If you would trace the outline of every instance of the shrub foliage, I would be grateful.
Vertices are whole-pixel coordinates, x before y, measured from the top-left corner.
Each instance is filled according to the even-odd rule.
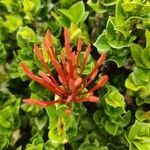
[[[67,149],[80,150],[137,150],[150,150],[150,4],[149,0],[90,0],[86,1],[68,0],[1,0],[0,3],[0,94],[0,149],[34,150],[63,150]],[[66,28],[70,32],[70,37],[72,49],[76,49],[78,39],[81,38],[85,43],[83,47],[91,43],[92,47],[92,51],[87,61],[85,69],[83,73],[83,77],[89,74],[94,67],[101,54],[106,53],[107,59],[100,69],[96,78],[87,89],[89,89],[98,82],[98,79],[106,73],[109,77],[109,82],[100,89],[95,91],[94,95],[100,98],[99,103],[92,103],[86,102],[73,104],[72,114],[68,116],[65,112],[67,106],[58,104],[44,108],[34,105],[28,105],[22,102],[24,98],[48,100],[49,99],[53,100],[57,96],[35,82],[29,79],[21,67],[20,62],[24,62],[33,72],[38,73],[38,70],[44,70],[33,51],[33,44],[41,45],[42,39],[48,29],[50,29],[58,61],[61,57],[61,53],[64,49],[63,29]],[[57,72],[47,54],[43,45],[40,48],[45,61],[57,79]],[[79,63],[81,63],[84,58],[85,51],[82,51]]]

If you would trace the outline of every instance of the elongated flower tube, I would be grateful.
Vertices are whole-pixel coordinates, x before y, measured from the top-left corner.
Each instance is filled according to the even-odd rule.
[[[88,87],[93,80],[94,80],[98,73],[99,68],[103,63],[106,59],[106,54],[102,54],[98,60],[97,61],[93,70],[84,78],[83,79],[82,74],[86,66],[89,55],[91,51],[91,48],[90,43],[87,47],[84,55],[82,64],[80,64],[79,60],[82,48],[82,43],[83,43],[81,39],[78,40],[77,49],[76,51],[72,51],[72,49],[70,43],[70,37],[69,33],[67,29],[64,29],[65,46],[65,50],[62,50],[60,56],[61,56],[61,60],[59,61],[55,53],[55,49],[53,44],[51,32],[48,30],[46,34],[46,37],[43,38],[43,44],[51,62],[56,70],[58,75],[58,79],[55,78],[50,69],[47,63],[45,62],[43,54],[42,54],[40,49],[35,43],[34,47],[34,51],[38,59],[41,63],[45,69],[45,72],[41,70],[39,70],[39,75],[35,75],[27,66],[26,64],[22,62],[21,65],[22,68],[27,75],[28,77],[37,82],[54,94],[57,95],[58,99],[54,101],[55,100],[47,100],[47,101],[32,99],[24,99],[23,101],[28,104],[33,104],[38,105],[42,107],[45,107],[56,104],[56,103],[61,104],[65,104],[69,107],[66,111],[67,113],[71,112],[71,103],[90,102],[94,102],[94,103],[99,101],[99,97],[93,96],[93,92],[105,85],[108,80],[108,76],[107,75],[103,75],[96,84],[96,85],[91,88],[92,89],[87,89],[87,85]]]

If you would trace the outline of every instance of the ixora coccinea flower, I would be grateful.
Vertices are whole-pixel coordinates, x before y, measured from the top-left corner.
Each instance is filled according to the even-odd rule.
[[[98,60],[97,61],[93,70],[84,78],[83,79],[82,74],[86,66],[89,55],[91,51],[90,43],[87,47],[83,58],[83,61],[81,66],[79,63],[79,58],[81,53],[82,47],[82,41],[83,40],[79,39],[77,45],[77,49],[76,51],[72,51],[72,49],[70,45],[70,38],[69,33],[67,29],[64,29],[65,47],[65,49],[61,51],[61,60],[60,62],[56,56],[51,34],[49,30],[47,32],[46,37],[43,38],[43,43],[44,47],[48,54],[49,58],[54,66],[58,74],[58,79],[55,78],[46,62],[45,61],[43,56],[40,50],[37,45],[34,45],[34,51],[37,56],[38,59],[41,63],[45,69],[46,72],[39,70],[39,76],[35,75],[24,63],[21,63],[21,66],[24,71],[28,76],[28,77],[37,82],[54,94],[59,98],[55,101],[51,100],[43,101],[44,100],[28,99],[24,99],[23,101],[28,104],[33,104],[38,105],[44,107],[52,105],[57,103],[61,104],[65,104],[69,107],[66,111],[67,113],[71,113],[71,103],[88,102],[97,102],[99,101],[99,97],[94,96],[93,93],[96,90],[105,85],[108,80],[108,76],[107,75],[103,75],[95,86],[88,90],[87,91],[87,86],[93,81],[98,73],[99,66],[104,62],[106,58],[106,54],[102,54]]]

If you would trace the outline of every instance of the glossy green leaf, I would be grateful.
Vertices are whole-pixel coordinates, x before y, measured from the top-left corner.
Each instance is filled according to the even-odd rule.
[[[110,46],[114,48],[120,49],[125,47],[129,47],[129,45],[132,40],[132,39],[129,38],[125,39],[124,35],[120,32],[116,30],[116,28],[114,22],[114,18],[110,17],[108,21],[107,22],[106,31],[106,35],[107,41]]]
[[[6,104],[4,108],[0,110],[0,148],[3,149],[3,148],[8,146],[9,144],[11,138],[12,140],[11,141],[14,142],[16,141],[12,138],[12,137],[15,129],[20,127],[20,121],[19,112],[19,108],[20,100],[16,98],[13,96],[10,97],[8,97],[8,100],[7,102],[9,101],[11,103],[7,103]],[[11,101],[11,99],[9,99],[10,98],[11,98],[15,100],[16,101]]]
[[[12,10],[13,0],[1,0],[0,3],[1,4],[5,6],[10,13]]]
[[[106,36],[106,32],[104,31],[97,39],[95,43],[94,44],[94,45],[97,49],[99,53],[105,53],[110,50],[110,47],[107,42]]]
[[[43,144],[33,145],[35,144],[28,144],[27,143],[26,148],[25,150],[38,150],[36,149],[40,150],[43,150]]]
[[[146,83],[150,82],[150,70],[138,68],[134,68],[134,73],[135,79],[136,77],[139,82],[136,82],[138,83],[136,84],[141,83],[143,82],[142,81],[148,82]],[[137,79],[133,80],[136,81],[136,80]],[[141,82],[140,82],[140,81],[141,81]]]
[[[9,107],[4,107],[6,108],[2,109],[0,115],[1,113],[0,117],[0,121],[1,129],[0,127],[1,131],[2,131],[2,127],[5,132],[5,129],[7,133],[7,128],[9,130],[10,129],[11,130],[12,129],[14,124],[14,120],[11,110],[12,109],[8,106]],[[0,132],[2,133],[0,134],[4,134],[4,132]]]
[[[150,31],[148,30],[146,30],[145,33],[146,43],[146,47],[149,47],[150,45]]]
[[[113,116],[111,115],[105,119],[103,125],[104,123],[104,127],[107,132],[112,135],[118,135],[122,133],[123,133],[124,129],[124,127],[125,127],[130,123],[131,119],[131,114],[129,110],[128,112],[127,112],[123,114]],[[98,127],[103,127],[101,126],[98,124],[97,123]],[[102,119],[101,120],[102,122]]]
[[[68,0],[62,0],[58,1],[50,0],[0,0],[0,96],[0,150],[11,149],[22,150],[20,149],[35,150],[63,150],[67,149],[80,150],[139,150],[149,150],[149,134],[149,129],[150,117],[149,113],[150,97],[150,18],[150,2],[147,0],[90,0],[86,1]],[[101,98],[98,104],[86,102],[84,103],[72,103],[72,114],[68,116],[65,112],[68,106],[58,104],[45,108],[34,105],[25,104],[22,99],[29,98],[40,100],[53,100],[54,96],[37,83],[33,82],[24,72],[20,66],[20,62],[24,62],[34,73],[38,75],[38,69],[46,72],[33,50],[34,43],[40,45],[43,36],[49,28],[52,33],[56,54],[61,64],[60,57],[60,53],[64,46],[63,27],[69,29],[72,49],[76,54],[78,37],[83,40],[82,51],[79,66],[81,68],[86,47],[90,42],[92,50],[83,74],[83,79],[95,66],[96,60],[98,59],[97,52],[102,53],[107,53],[107,63],[104,63],[99,69],[99,74],[108,75],[109,79],[109,85],[92,94]],[[44,55],[44,59],[47,63],[55,78],[59,81],[58,76],[47,56],[47,53],[41,45],[40,49]],[[97,77],[85,90],[92,88],[97,81]]]
[[[82,30],[76,25],[72,23],[71,22],[70,31],[70,38],[71,40],[75,40],[75,42],[77,38],[78,39],[82,34]]]
[[[136,0],[138,1],[130,2],[126,2],[122,4],[122,6],[125,12],[130,13],[133,15],[135,14],[136,15],[140,15],[138,16],[142,15],[141,16],[149,13],[150,11],[150,4],[148,3],[144,4],[143,2],[143,5],[140,1]]]
[[[20,16],[16,15],[8,15],[6,16],[6,20],[5,25],[7,29],[8,27],[8,32],[11,32],[9,33],[13,32],[19,28],[22,24],[22,18]]]
[[[35,34],[33,30],[27,26],[21,28],[20,29],[17,34],[17,36],[20,36],[25,40],[29,42],[34,42],[35,40]]]
[[[138,110],[138,112],[137,110],[135,115],[137,120],[140,121],[150,121],[150,111],[144,112],[146,111],[140,110]]]
[[[46,109],[50,120],[50,125],[49,123],[50,130],[48,134],[49,138],[50,139],[56,142],[57,143],[66,143],[68,140],[67,132],[69,131],[73,133],[68,133],[74,135],[76,134],[76,125],[73,115],[72,117],[68,117],[68,116],[65,112],[66,107],[62,105],[63,106],[51,106]]]
[[[105,135],[102,133],[98,131],[94,130],[92,133],[88,133],[85,138],[83,143],[80,145],[78,149],[80,150],[84,150],[88,149],[88,150],[92,149],[99,150],[106,150],[108,149],[106,145],[105,147],[105,142],[104,138],[105,140]]]
[[[122,100],[124,100],[122,95],[119,94],[118,91],[114,91],[109,94],[109,98],[107,98],[105,99],[107,104],[115,108],[120,107],[122,107],[124,105],[124,101]]]
[[[125,15],[123,11],[122,6],[123,0],[118,0],[116,5],[115,14],[115,24],[118,26],[122,26],[122,24],[124,24],[125,19]]]
[[[38,12],[41,6],[41,1],[39,0],[31,0],[33,1],[27,0],[23,0],[23,9],[26,14],[34,15],[34,14]]]
[[[122,133],[123,131],[124,130],[120,127],[118,127],[120,126],[109,121],[106,121],[105,126],[104,126],[106,131],[110,134],[113,135],[117,135]]]
[[[35,35],[34,31],[30,28],[26,26],[27,27],[21,27],[17,33],[17,41],[19,46],[23,48],[27,47],[27,45],[28,47],[30,42],[35,42]]]
[[[126,126],[130,123],[131,117],[131,112],[129,111],[128,110],[125,114],[118,116],[110,118],[111,122],[119,126],[119,127],[123,127],[122,128]]]
[[[93,119],[98,127],[102,127],[103,125],[101,120],[104,115],[104,112],[102,110],[98,110],[94,113],[93,118]]]
[[[130,47],[132,56],[137,66],[141,67],[145,67],[145,65],[144,65],[141,57],[143,48],[139,45],[135,44],[131,44],[131,46]]]
[[[68,18],[75,24],[77,24],[84,21],[87,17],[88,13],[89,12],[85,12],[85,8],[83,2],[81,1],[82,2],[78,2],[71,6],[69,10],[67,9],[59,9],[60,12]]]
[[[109,11],[111,11],[111,7],[116,4],[116,0],[111,0],[107,1],[103,0],[95,0],[97,1],[88,0],[88,2],[87,2],[90,7],[95,11],[99,13],[105,13]]]
[[[150,69],[150,53],[149,38],[148,40],[149,35],[149,31],[147,31],[145,32],[146,42],[146,48],[144,49],[140,46],[137,44],[131,44],[130,49],[131,47],[131,53],[134,60],[137,66],[142,67],[146,69],[146,68]]]
[[[124,109],[125,105],[124,98],[119,92],[116,88],[110,85],[108,85],[107,88],[108,88],[108,92],[107,93],[104,97],[104,110],[107,115],[112,117],[113,116],[117,116],[121,114],[124,114],[125,112],[125,107]]]
[[[150,100],[149,96],[147,97],[137,97],[136,99],[136,103],[139,107],[140,106],[144,104],[150,104]]]
[[[107,6],[111,6],[116,4],[117,0],[113,0],[107,1],[103,0],[102,3],[103,5]]]
[[[58,16],[55,12],[52,11],[51,14],[60,25],[64,27],[69,27],[71,23],[70,24],[70,20],[66,17],[62,16]]]
[[[150,124],[148,123],[147,123],[136,121],[133,126],[132,126],[130,130],[127,138],[128,138],[130,145],[130,150],[132,150],[132,147],[137,148],[135,149],[141,150],[150,149]]]
[[[116,88],[110,85],[106,87],[108,88],[108,94],[106,95],[105,100],[106,104],[107,104],[115,108],[120,107],[124,107],[125,105],[124,99],[122,95],[120,94]]]
[[[103,13],[107,11],[108,10],[104,9],[104,5],[102,8],[102,5],[98,2],[100,1],[95,2],[95,4],[92,0],[88,0],[87,4],[95,11],[98,12],[102,12],[100,13],[104,12]]]
[[[132,90],[138,93],[139,96],[144,98],[145,97],[149,96],[150,94],[150,83],[149,85],[150,77],[150,71],[148,70],[141,69],[139,68],[135,68],[134,72],[131,74],[130,75],[127,79],[125,83],[125,85],[127,88]]]
[[[64,146],[59,144],[60,143],[57,143],[51,140],[48,140],[44,145],[44,150],[49,150],[50,147],[51,149],[52,150],[64,150]]]
[[[144,65],[146,66],[144,67],[150,69],[150,46],[146,47],[142,52],[142,57],[141,55]]]

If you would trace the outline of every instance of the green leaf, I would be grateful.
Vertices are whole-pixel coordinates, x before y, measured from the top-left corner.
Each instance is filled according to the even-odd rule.
[[[105,102],[109,105],[115,108],[120,107],[124,107],[125,106],[124,97],[120,94],[116,88],[110,85],[107,86],[108,90],[108,93],[105,98]]]
[[[5,107],[0,110],[0,147],[2,150],[5,146],[6,148],[12,141],[12,144],[16,142],[14,138],[13,140],[14,133],[15,135],[15,130],[19,128],[20,126],[19,108],[20,103],[20,99],[18,99],[14,96],[13,95],[9,95],[5,101],[6,101],[4,106]]]
[[[21,27],[17,33],[17,36],[21,36],[23,39],[29,42],[35,42],[35,33],[32,29],[27,26],[23,27]],[[18,37],[18,38],[19,38],[20,37]]]
[[[140,80],[143,81],[148,82],[146,83],[150,82],[150,70],[138,68],[134,68],[134,75],[136,79],[137,77],[137,80],[133,80],[136,81],[138,80],[137,85],[138,83],[138,82],[141,83],[143,82],[140,82]]]
[[[136,98],[136,102],[137,106],[140,106],[146,104],[150,104],[150,100],[149,96],[147,97],[138,97]]]
[[[146,30],[145,33],[146,43],[146,47],[149,47],[150,45],[150,31],[148,30]]]
[[[115,14],[115,24],[118,26],[122,26],[124,23],[125,19],[125,15],[123,11],[122,6],[123,0],[118,0],[116,5]]]
[[[149,34],[147,30],[145,33],[145,34],[147,45],[146,43],[146,48],[144,49],[140,46],[137,44],[131,44],[131,45],[130,47],[132,56],[137,66],[150,69],[150,48],[148,40]]]
[[[141,57],[143,49],[140,45],[135,44],[131,44],[130,47],[132,56],[137,66],[142,67],[146,68],[145,67],[145,66],[143,62]]]
[[[72,19],[71,19],[73,23],[77,24],[82,21],[83,21],[83,18],[84,20],[86,16],[87,18],[87,12],[85,15],[85,9],[84,4],[81,0],[81,2],[79,2],[73,5],[72,6],[69,11],[70,11],[71,16],[72,14]]]
[[[134,2],[127,2],[122,4],[122,7],[126,13],[130,13],[128,14],[133,15],[143,16],[149,13],[150,11],[150,4],[149,3],[143,4],[145,3],[141,4],[143,3],[136,1]]]
[[[110,50],[110,47],[107,42],[106,36],[106,32],[104,31],[97,39],[95,43],[94,44],[94,45],[97,49],[99,53],[105,53]]]
[[[144,50],[143,48],[142,54],[141,58],[142,57],[143,64],[146,66],[144,67],[150,69],[150,46],[147,46]]]
[[[69,10],[67,9],[59,9],[60,12],[68,18],[75,24],[77,25],[78,24],[84,21],[86,18],[88,14],[88,12],[85,12],[85,9],[84,4],[81,0],[80,2],[78,2],[71,6]]]
[[[78,39],[82,34],[82,30],[78,27],[76,26],[78,25],[76,25],[72,23],[71,22],[70,31],[70,36],[71,42],[73,40],[77,41],[75,40]]]
[[[69,29],[70,24],[71,24],[69,19],[65,16],[59,16],[53,11],[52,10],[51,14],[61,26],[66,27],[68,27]]]
[[[62,145],[51,140],[49,140],[45,143],[44,148],[44,150],[49,150],[50,147],[51,149],[52,150],[64,150],[64,145]]]
[[[117,0],[113,0],[107,1],[103,0],[105,1],[102,1],[102,4],[106,6],[111,6],[116,4]]]
[[[86,109],[83,104],[84,103],[73,103],[72,106],[73,112],[75,116],[84,115],[86,111]]]
[[[10,13],[12,10],[13,0],[1,0],[0,3],[1,4],[5,6]]]
[[[35,144],[28,144],[27,143],[26,148],[25,150],[43,150],[43,144],[33,145]]]
[[[29,15],[33,15],[37,13],[39,10],[41,6],[41,0],[31,0],[33,1],[27,0],[23,0],[23,9],[25,13]]]
[[[135,68],[133,73],[130,74],[125,83],[125,85],[127,88],[132,90],[138,93],[139,96],[144,98],[150,95],[150,83],[149,85],[150,77],[150,70],[143,69],[137,68]]]
[[[111,6],[113,6],[116,2],[116,0],[111,0],[107,1],[103,0],[104,1],[98,0],[96,1],[88,0],[87,4],[91,7],[92,7],[92,9],[98,13],[105,13],[109,11],[112,11]]]
[[[92,150],[90,149],[97,150],[108,150],[108,148],[106,147],[100,147],[96,146],[93,144],[88,143],[84,143],[81,145],[80,146],[78,150]]]
[[[122,133],[123,131],[124,130],[120,127],[118,127],[120,126],[109,121],[106,121],[105,126],[104,127],[107,132],[112,135],[117,135]]]
[[[0,134],[0,149],[4,149],[5,147],[9,145],[9,139],[8,141],[7,136],[2,135],[2,137]]]
[[[37,118],[35,118],[35,123],[38,129],[41,130],[44,128],[47,122],[47,117],[45,116],[41,116]]]
[[[18,65],[19,61],[17,57],[19,57],[15,54],[14,53],[14,58],[12,64],[11,62],[9,72],[12,79],[14,79],[20,77],[18,70],[18,67],[21,67],[19,66]]]
[[[88,130],[91,130],[95,128],[95,124],[90,116],[82,116],[81,119],[82,120],[81,123],[84,128]]]
[[[118,67],[118,68],[124,66],[125,63],[127,59],[129,53],[129,49],[128,48],[118,49],[116,52],[116,49],[111,48],[111,51],[107,60],[108,61],[112,61],[116,63]]]
[[[11,130],[12,129],[14,124],[14,120],[11,110],[12,109],[8,106],[9,107],[6,107],[0,111],[0,128],[1,126],[0,130],[2,131],[2,127],[4,132],[1,132],[0,134],[4,134],[6,129],[7,132],[7,128],[9,130],[10,129]]]
[[[116,28],[114,22],[114,18],[110,17],[109,18],[108,22],[107,20],[106,31],[106,35],[107,41],[110,46],[114,48],[119,49],[126,47],[129,47],[130,42],[134,39],[127,38],[125,39],[124,35],[120,32],[116,30]]]
[[[131,128],[128,134],[128,137],[127,137],[130,144],[130,150],[132,150],[132,147],[134,147],[139,150],[143,150],[150,149],[150,124],[148,123],[147,123],[136,121]]]
[[[126,88],[136,91],[135,89],[137,88],[133,81],[132,76],[132,75],[131,73],[127,79],[126,78],[125,84]]]
[[[90,13],[85,11],[81,18],[79,22],[82,23],[85,21],[89,14]]]
[[[124,114],[119,116],[111,117],[110,119],[112,123],[116,124],[121,127],[124,127],[128,125],[131,119],[131,113],[132,112],[128,111]]]
[[[150,121],[150,111],[144,112],[146,111],[141,110],[137,110],[135,115],[137,120],[140,121]]]
[[[102,127],[103,125],[101,121],[102,117],[104,116],[104,112],[102,110],[98,110],[94,113],[93,118],[93,119],[98,127]]]
[[[6,53],[7,55],[3,42],[2,44],[0,40],[0,63],[1,65],[4,61],[6,57]]]
[[[56,105],[48,107],[47,106],[47,110],[46,108],[50,121],[50,122],[49,126],[50,130],[48,134],[49,138],[50,139],[56,142],[57,143],[66,143],[68,140],[68,135],[76,135],[76,123],[73,116],[69,117],[68,116],[65,112],[65,111],[67,107],[62,105],[58,106],[60,105],[54,106]]]
[[[14,15],[10,14],[12,15],[8,15],[6,16],[6,20],[5,25],[7,29],[8,27],[8,32],[11,32],[9,33],[13,32],[18,29],[18,26],[19,28],[22,24],[22,20],[21,17],[17,15]]]
[[[30,28],[26,26],[24,27],[22,27],[18,30],[17,35],[17,39],[18,45],[22,48],[29,47],[29,43],[31,42],[35,42],[35,35],[34,31]]]
[[[147,123],[136,121],[135,122],[132,126],[129,132],[128,137],[131,141],[132,140],[137,139],[137,137],[143,136],[143,137],[147,135],[150,135],[150,129],[149,131],[150,125],[149,123]]]
[[[107,115],[111,117],[113,116],[117,116],[125,113],[126,112],[124,107],[125,107],[124,97],[122,96],[116,88],[110,85],[107,85],[108,91],[106,95],[104,97],[104,110]]]
[[[124,105],[124,100],[123,96],[119,94],[117,90],[115,91],[114,91],[109,94],[109,99],[108,97],[105,99],[107,104],[115,108],[120,107],[123,105]]]
[[[92,150],[90,149],[99,150],[108,150],[107,146],[103,146],[105,145],[105,139],[106,135],[105,137],[104,133],[102,133],[97,130],[93,130],[93,132],[91,133],[89,133],[85,136],[87,137],[84,137],[84,142],[80,145],[78,149],[81,150]]]

